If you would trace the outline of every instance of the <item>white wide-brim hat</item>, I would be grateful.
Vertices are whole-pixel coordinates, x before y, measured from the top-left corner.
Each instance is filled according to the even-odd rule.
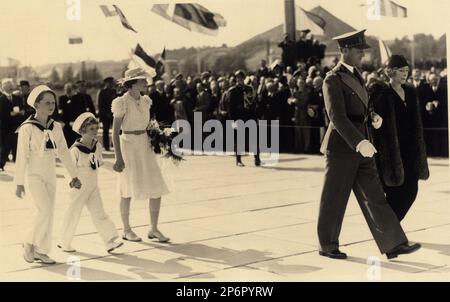
[[[138,67],[130,69],[128,69],[125,73],[124,78],[118,80],[119,83],[123,85],[124,84],[129,81],[136,80],[142,80],[140,79],[148,80],[150,77],[151,79],[150,75],[145,72],[142,68]]]
[[[77,133],[80,134],[80,131],[81,127],[85,121],[89,118],[94,118],[95,120],[95,116],[93,113],[89,112],[85,112],[78,116],[74,122],[73,127],[72,125],[72,130]]]
[[[49,92],[53,94],[55,98],[55,102],[57,98],[55,92],[47,86],[45,85],[39,85],[33,89],[28,97],[27,102],[28,105],[36,109],[35,106],[36,101],[39,96],[40,95],[45,92]]]

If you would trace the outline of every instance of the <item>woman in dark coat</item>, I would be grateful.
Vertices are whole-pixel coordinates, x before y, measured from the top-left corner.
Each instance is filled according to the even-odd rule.
[[[380,177],[383,183],[387,201],[391,206],[400,221],[404,218],[416,198],[418,191],[418,179],[426,180],[429,176],[421,115],[417,93],[413,87],[405,84],[409,73],[409,67],[405,57],[398,55],[392,55],[385,71],[390,78],[389,84],[373,99],[374,111],[381,116],[383,120],[382,127],[375,131],[375,144],[378,151],[377,162]]]

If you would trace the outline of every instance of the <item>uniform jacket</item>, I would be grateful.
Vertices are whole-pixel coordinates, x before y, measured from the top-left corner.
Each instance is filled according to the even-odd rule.
[[[329,117],[330,123],[322,143],[321,152],[325,154],[340,153],[356,155],[356,146],[363,140],[369,138],[368,133],[367,119],[369,111],[369,97],[366,88],[352,72],[340,63],[328,73],[324,81],[323,90],[325,107]]]

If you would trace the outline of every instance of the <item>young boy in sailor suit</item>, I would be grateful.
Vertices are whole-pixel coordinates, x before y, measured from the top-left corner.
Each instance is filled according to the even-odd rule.
[[[47,255],[51,249],[53,222],[56,187],[55,151],[69,173],[72,180],[69,185],[76,189],[81,188],[81,183],[77,176],[77,170],[72,161],[63,133],[61,125],[50,118],[56,107],[56,95],[50,88],[44,85],[40,85],[32,90],[27,100],[28,104],[36,110],[36,114],[29,117],[18,129],[18,140],[15,179],[17,197],[21,198],[25,193],[25,177],[27,181],[27,190],[34,202],[36,212],[32,223],[32,227],[24,243],[24,259],[30,263],[38,260],[45,264],[55,264],[54,260]]]
[[[71,202],[66,212],[61,232],[61,240],[58,247],[67,252],[75,252],[75,249],[70,246],[77,227],[83,207],[86,205],[90,213],[93,222],[105,244],[108,253],[124,244],[118,240],[118,234],[114,224],[104,210],[97,180],[98,178],[97,173],[98,169],[103,163],[102,152],[103,148],[96,138],[98,130],[98,121],[92,113],[87,112],[80,115],[75,121],[72,127],[73,131],[81,135],[81,138],[77,140],[72,146],[70,150],[72,159],[78,170],[79,177],[83,183],[83,187],[79,190],[71,189],[70,194]]]

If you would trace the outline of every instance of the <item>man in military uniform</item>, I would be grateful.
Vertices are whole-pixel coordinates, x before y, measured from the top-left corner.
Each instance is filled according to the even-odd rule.
[[[234,121],[241,120],[245,121],[249,118],[253,117],[253,114],[249,114],[257,111],[253,107],[253,105],[255,100],[252,87],[244,84],[245,74],[243,70],[238,70],[235,74],[236,81],[237,81],[236,85],[230,88],[228,92],[229,104],[229,118]],[[241,155],[238,153],[237,142],[237,131],[235,131],[235,143],[236,165],[242,167],[244,166],[241,159]],[[259,156],[259,148],[257,145],[257,154],[255,154],[255,165],[260,167],[261,163]]]
[[[339,250],[339,236],[348,200],[352,188],[375,240],[382,254],[386,253],[388,259],[394,258],[401,254],[412,253],[420,248],[420,244],[410,244],[394,213],[386,201],[373,156],[377,152],[370,140],[368,120],[371,119],[374,128],[381,127],[382,119],[374,113],[369,114],[369,97],[361,75],[358,70],[365,49],[369,48],[364,37],[365,30],[345,34],[334,38],[339,43],[341,54],[341,60],[334,69],[327,74],[323,87],[325,107],[330,119],[330,124],[325,135],[321,150],[326,156],[326,166],[325,179],[321,196],[320,209],[318,223],[318,232],[320,247],[319,255],[335,259],[345,259],[347,255]]]

